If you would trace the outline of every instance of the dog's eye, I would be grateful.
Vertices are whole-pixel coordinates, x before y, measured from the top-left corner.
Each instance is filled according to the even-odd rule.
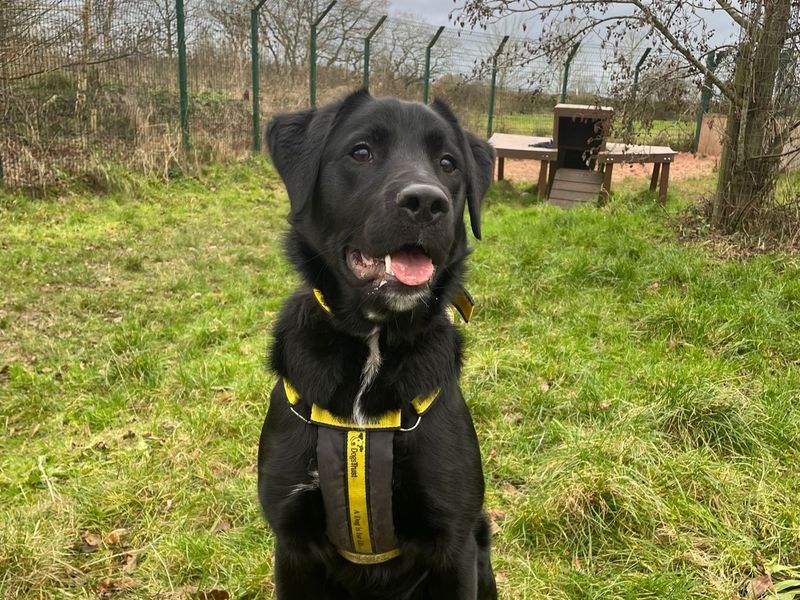
[[[366,162],[372,159],[373,155],[368,145],[364,143],[357,144],[351,151],[350,154],[356,161],[362,162]]]
[[[446,155],[440,159],[440,165],[442,169],[445,173],[449,173],[453,172],[456,168],[455,163],[451,156]]]

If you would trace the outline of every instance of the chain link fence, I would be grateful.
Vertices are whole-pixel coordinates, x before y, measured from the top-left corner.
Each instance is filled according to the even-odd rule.
[[[534,40],[448,27],[436,28],[410,15],[390,16],[382,22],[386,5],[384,0],[344,0],[331,6],[321,0],[279,1],[255,4],[245,0],[4,0],[0,5],[0,172],[7,186],[41,188],[91,174],[100,165],[114,164],[166,176],[188,156],[197,161],[240,156],[257,146],[253,133],[254,121],[263,125],[272,113],[309,106],[313,95],[319,105],[362,86],[367,68],[371,93],[421,101],[426,96],[443,99],[453,107],[467,128],[485,137],[494,131],[548,136],[552,130],[552,109],[557,102],[610,104],[623,109],[631,94],[617,85],[616,66],[605,59],[601,48],[585,44],[572,55],[549,60],[527,56]],[[637,92],[650,108],[644,121],[629,124],[624,133],[632,141],[690,149],[699,99],[699,83],[685,77],[679,90],[663,90],[662,75],[645,62]],[[312,65],[310,24],[317,19],[315,70]],[[186,85],[184,90],[178,75],[181,50],[185,52]],[[188,122],[182,130],[181,103],[188,107]],[[369,61],[365,65],[365,41],[369,34]],[[257,39],[255,54],[250,46]]]

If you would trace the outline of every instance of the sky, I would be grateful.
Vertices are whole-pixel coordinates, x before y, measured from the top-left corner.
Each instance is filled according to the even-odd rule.
[[[451,0],[390,0],[390,13],[404,12],[413,13],[421,17],[431,25],[439,25],[454,26],[448,18],[449,13],[458,5]],[[730,19],[720,11],[715,14],[706,14],[709,24],[716,29],[718,38],[728,38],[735,34]],[[508,23],[504,28],[501,24],[501,29],[516,29],[513,23]],[[532,33],[533,29],[529,29],[528,36]],[[518,33],[515,30],[507,33]],[[703,0],[699,3],[703,5]]]
[[[431,25],[452,25],[448,19],[448,15],[456,6],[452,0],[390,0],[390,9],[392,13],[399,12],[414,13],[423,18]]]

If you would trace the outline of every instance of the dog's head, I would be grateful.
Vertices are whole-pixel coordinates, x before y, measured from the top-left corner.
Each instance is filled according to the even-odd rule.
[[[462,130],[455,116],[445,104],[437,101],[430,106],[387,98],[373,98],[364,90],[324,107],[278,115],[268,125],[266,137],[271,157],[288,190],[291,206],[290,250],[295,263],[312,285],[322,289],[334,309],[357,310],[373,321],[438,301],[457,285],[468,249],[463,214],[467,206],[474,237],[480,238],[480,204],[493,175],[494,152],[489,144]]]

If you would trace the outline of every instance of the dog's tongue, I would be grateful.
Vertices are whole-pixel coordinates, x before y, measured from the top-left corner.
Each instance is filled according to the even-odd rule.
[[[430,280],[432,276],[434,268],[430,258],[420,251],[408,250],[400,250],[391,254],[391,261],[392,269],[396,278],[402,283],[408,286],[415,286],[420,285]]]

